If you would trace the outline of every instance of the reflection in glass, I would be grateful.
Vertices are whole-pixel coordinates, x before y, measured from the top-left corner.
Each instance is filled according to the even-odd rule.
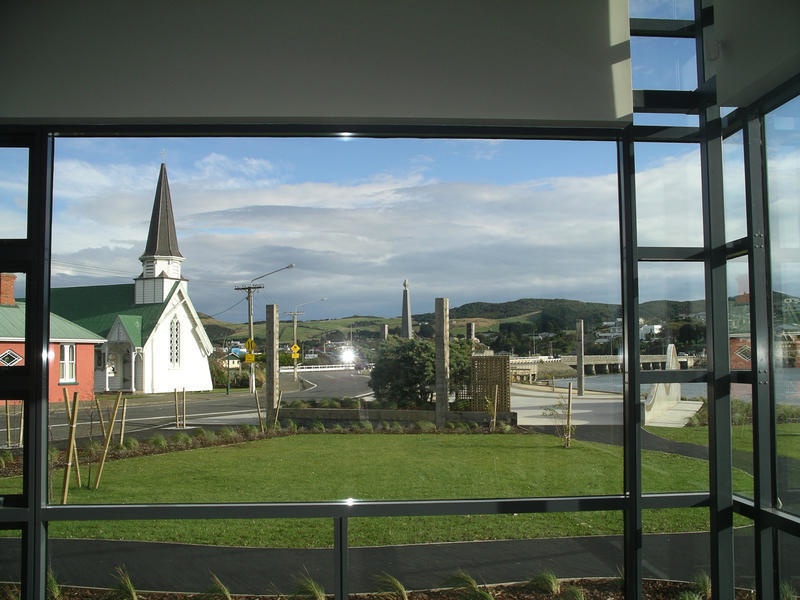
[[[0,147],[0,239],[22,239],[27,237],[28,174],[28,148],[18,148]]]
[[[800,169],[800,98],[796,98],[765,116],[769,214],[771,266],[773,296],[772,300],[774,393],[777,437],[776,441],[779,500],[784,510],[800,515],[800,496],[797,492],[800,487],[800,454],[796,441],[800,418],[800,319],[800,237],[797,233],[800,229],[800,211],[797,204],[798,186],[797,174]]]
[[[740,131],[724,139],[723,144],[723,177],[725,213],[725,241],[732,241],[747,236],[745,193],[743,133]]]
[[[629,13],[631,18],[675,19],[690,20],[694,18],[694,3],[690,0],[630,0],[629,5]]]
[[[376,576],[385,571],[396,578],[408,589],[425,589],[441,587],[459,571],[464,571],[481,584],[494,584],[511,582],[526,582],[548,570],[560,578],[617,578],[623,563],[621,514],[605,512],[570,513],[494,515],[460,515],[446,518],[455,536],[463,528],[471,532],[463,537],[471,541],[457,544],[445,543],[417,543],[427,538],[422,532],[446,519],[440,517],[351,519],[349,525],[351,550],[349,576],[351,591],[376,591],[383,589],[376,584]],[[410,533],[407,545],[370,547],[364,543],[367,527],[376,530],[401,530]],[[487,533],[496,531],[495,526],[504,531],[513,530],[517,533],[510,539]],[[569,560],[553,559],[567,555]]]
[[[672,38],[631,37],[631,62],[633,89],[664,90],[694,90],[697,86],[697,70],[694,39]]]
[[[700,155],[696,145],[692,144],[641,143],[635,143],[636,173],[637,234],[639,246],[702,246],[702,219]]]
[[[306,574],[331,592],[334,588],[332,519],[317,519],[280,520],[267,519],[256,521],[219,520],[203,521],[104,521],[81,524],[62,522],[51,525],[51,541],[48,545],[50,564],[57,581],[63,585],[118,588],[119,570],[123,568],[135,589],[204,593],[213,587],[213,575],[234,594],[289,594],[296,591],[297,579]],[[166,543],[147,541],[147,535],[136,535],[139,530],[153,533],[153,539],[182,538],[177,542]],[[78,526],[84,539],[71,539],[67,533]],[[284,544],[290,539],[297,544],[291,546]],[[237,535],[250,529],[243,538]]]

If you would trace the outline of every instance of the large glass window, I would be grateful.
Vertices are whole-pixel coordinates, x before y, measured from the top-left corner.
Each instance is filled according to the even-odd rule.
[[[28,179],[28,148],[18,148],[0,147],[0,239],[19,239],[27,237]]]
[[[765,116],[768,189],[769,201],[772,272],[773,348],[774,389],[777,441],[778,493],[783,509],[800,514],[800,500],[796,491],[800,486],[800,471],[797,467],[799,455],[796,445],[796,429],[800,423],[800,393],[797,344],[800,337],[800,248],[800,212],[797,201],[800,166],[800,143],[797,136],[800,131],[800,99],[796,98]]]
[[[635,144],[636,167],[637,231],[639,246],[684,246],[697,247],[702,246],[701,166],[699,148],[694,144],[639,143]]]

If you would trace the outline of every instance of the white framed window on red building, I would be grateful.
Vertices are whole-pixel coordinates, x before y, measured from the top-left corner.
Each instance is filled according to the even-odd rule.
[[[59,350],[59,382],[72,382],[76,381],[76,348],[75,344],[61,344]]]

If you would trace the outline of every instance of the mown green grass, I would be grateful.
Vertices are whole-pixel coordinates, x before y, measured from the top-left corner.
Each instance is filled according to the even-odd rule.
[[[667,439],[704,446],[708,446],[708,426],[694,426],[680,428],[646,427],[648,431],[654,434]],[[800,460],[800,423],[784,423],[776,425],[776,439],[778,455],[794,458]],[[732,440],[734,449],[746,452],[752,452],[752,443],[753,437],[751,423],[732,426]]]
[[[622,491],[622,448],[577,440],[566,450],[557,437],[539,434],[451,435],[305,434],[225,446],[107,462],[99,490],[70,488],[70,504],[333,501],[346,499],[375,500],[528,497],[618,494]],[[479,515],[436,517],[351,518],[348,536],[352,545],[367,545],[621,533],[621,514],[604,512],[533,515]],[[206,521],[83,523],[52,523],[52,536],[150,540],[249,546],[316,547],[333,545],[331,519],[268,519],[259,521]],[[704,461],[648,451],[642,470],[647,492],[708,490],[708,464]],[[707,510],[671,510],[666,519],[649,519],[653,531],[706,530]],[[59,499],[63,471],[52,473],[54,499]],[[0,479],[0,494],[6,486],[19,489],[19,481]]]

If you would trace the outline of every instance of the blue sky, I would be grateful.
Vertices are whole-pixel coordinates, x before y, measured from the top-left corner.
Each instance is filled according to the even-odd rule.
[[[297,267],[260,280],[266,288],[256,296],[256,319],[266,303],[277,303],[284,314],[299,304],[326,297],[305,307],[305,319],[365,315],[398,316],[404,279],[409,279],[414,312],[432,312],[435,297],[449,297],[452,307],[475,301],[504,301],[527,297],[565,298],[612,303],[620,302],[616,150],[613,142],[305,138],[173,139],[57,139],[54,184],[53,286],[67,286],[130,282],[139,272],[160,162],[166,160],[186,278],[197,310],[230,321],[246,321],[244,294],[233,287],[293,262]],[[637,145],[637,186],[640,242],[644,245],[701,245],[698,149],[688,144]],[[702,270],[693,265],[661,265],[658,269],[642,268],[641,299],[695,299],[703,297]],[[24,221],[24,181],[9,175],[25,156],[0,154],[0,194],[7,196],[1,228],[7,230]]]
[[[53,285],[123,282],[137,276],[160,162],[167,164],[181,251],[186,258],[183,268],[197,310],[229,320],[245,320],[245,306],[234,286],[293,262],[297,267],[266,278],[256,306],[277,302],[283,311],[324,296],[328,300],[306,306],[307,319],[364,314],[399,315],[403,279],[410,280],[414,312],[432,312],[434,297],[448,296],[454,306],[477,300],[497,301],[536,296],[560,296],[618,303],[615,146],[606,142],[541,142],[519,141],[326,138],[308,139],[62,139],[57,140],[54,184]],[[590,244],[592,257],[585,262],[555,249],[571,237]],[[589,239],[575,221],[591,217],[595,232]],[[588,268],[602,255],[605,264]]]

